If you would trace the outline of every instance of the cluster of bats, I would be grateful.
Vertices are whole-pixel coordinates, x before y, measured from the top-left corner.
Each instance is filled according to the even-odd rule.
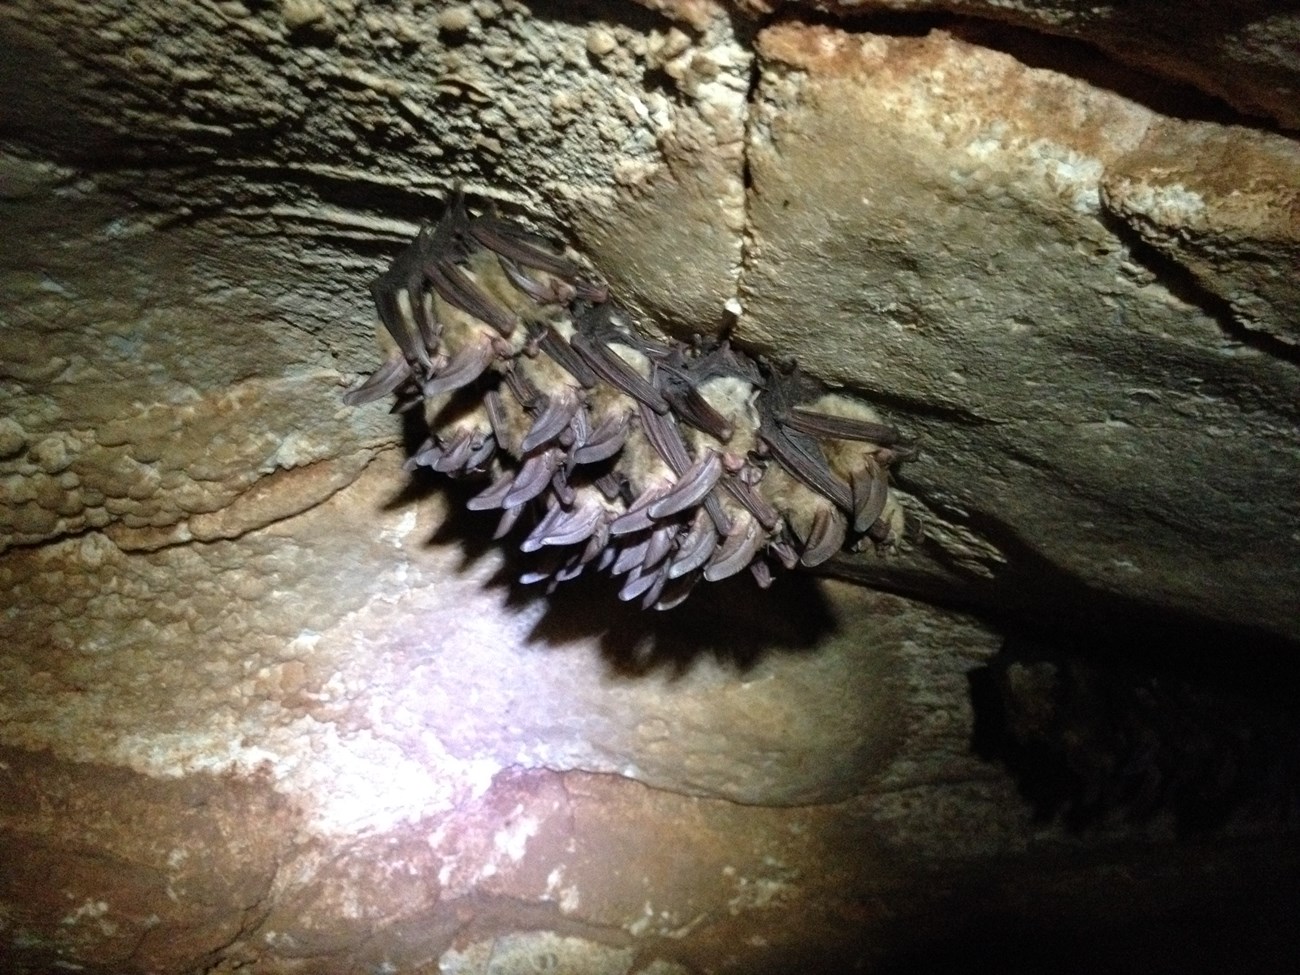
[[[537,568],[522,580],[557,585],[591,568],[619,577],[619,598],[662,610],[680,604],[699,580],[716,581],[748,569],[762,587],[771,584],[773,567],[817,566],[845,548],[897,546],[906,518],[889,481],[890,465],[907,454],[896,432],[864,404],[829,390],[797,371],[749,356],[725,341],[698,338],[690,344],[648,335],[606,288],[550,241],[495,213],[472,214],[457,194],[436,226],[427,226],[370,286],[387,338],[388,358],[365,382],[344,396],[353,406],[394,395],[397,411],[423,406],[431,435],[408,462],[456,477],[481,476],[488,485],[468,502],[470,509],[502,511],[496,539],[518,532],[524,552],[537,553]]]

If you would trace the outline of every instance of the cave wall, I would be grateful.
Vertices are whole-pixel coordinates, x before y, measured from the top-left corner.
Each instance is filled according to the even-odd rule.
[[[1297,796],[1291,661],[1298,634],[1300,153],[1294,137],[1295,16],[1284,7],[1244,6],[1229,31],[1209,7],[1172,29],[1153,12],[1046,5],[791,5],[540,3],[64,3],[0,9],[0,200],[7,232],[0,236],[0,943],[12,970],[339,972],[655,972],[906,969],[980,943],[993,956],[1029,931],[1080,965],[1209,966],[1206,931],[1262,971],[1294,949],[1282,925],[1296,873],[1287,830]],[[920,534],[898,555],[844,557],[829,580],[791,574],[761,595],[746,580],[708,588],[672,614],[635,613],[594,581],[543,595],[512,583],[522,563],[462,507],[466,493],[402,470],[414,431],[379,406],[344,408],[338,397],[378,362],[368,284],[455,186],[562,237],[652,325],[677,336],[726,330],[746,348],[787,358],[876,407],[921,447],[897,481]],[[1000,764],[972,744],[989,708],[1005,717]],[[1027,627],[1039,659],[1005,666],[1008,648]],[[1212,828],[1187,834],[1188,815],[1215,800]],[[1062,789],[1034,792],[1045,759]]]

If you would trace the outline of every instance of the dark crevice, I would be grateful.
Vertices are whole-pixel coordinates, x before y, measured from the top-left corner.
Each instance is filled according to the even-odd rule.
[[[1103,208],[1098,216],[1108,231],[1123,243],[1132,259],[1154,275],[1157,281],[1179,300],[1199,309],[1216,323],[1231,342],[1260,352],[1279,360],[1300,365],[1300,347],[1282,340],[1266,332],[1246,327],[1240,322],[1229,301],[1209,289],[1199,281],[1192,271],[1148,242],[1136,229],[1117,215]]]
[[[357,213],[360,220],[366,216],[384,220],[405,219],[413,223],[434,218],[442,211],[442,202],[425,189],[367,180],[363,171],[335,175],[289,164],[219,163],[201,170],[173,171],[174,180],[161,197],[148,189],[149,181],[130,180],[122,189],[140,204],[168,216],[161,227],[190,226],[213,219],[236,215],[250,220],[258,216],[284,220],[272,211],[286,202],[285,187],[301,195],[304,206],[328,205]],[[204,203],[189,206],[182,212],[176,212],[176,199],[184,193],[186,183],[203,182]],[[374,257],[387,252],[388,241],[374,241]],[[351,241],[363,253],[366,241]],[[124,170],[118,175],[135,176],[133,170]],[[391,243],[404,239],[393,233]]]
[[[1172,892],[1166,884],[1154,904],[1151,889],[1139,889],[1130,874],[1139,858],[1131,857],[1129,867],[1114,869],[1109,903],[1099,891],[1095,905],[1068,915],[1059,910],[1059,895],[1027,896],[990,872],[974,872],[936,894],[935,903],[896,921],[897,945],[869,969],[874,975],[926,975],[969,970],[972,966],[1003,973],[1051,972],[1055,975],[1201,975],[1244,970],[1256,975],[1289,975],[1300,952],[1300,935],[1292,920],[1297,905],[1290,857],[1264,857],[1245,849],[1238,855],[1243,864],[1235,880],[1215,879],[1211,870],[1188,871],[1188,880]],[[1136,864],[1136,873],[1158,877],[1174,857],[1165,852],[1161,861]],[[865,969],[842,967],[834,975]],[[1251,862],[1258,870],[1246,870],[1244,862]]]
[[[1238,126],[1288,135],[1294,134],[1268,117],[1244,112],[1221,97],[1179,79],[1131,65],[1098,42],[1051,31],[1048,25],[1035,25],[1013,15],[981,17],[937,9],[904,12],[888,11],[842,14],[786,4],[768,22],[788,22],[835,28],[850,33],[866,33],[900,37],[921,37],[940,29],[967,43],[1009,55],[1028,67],[1056,72],[1109,92],[1171,118]]]
[[[996,658],[969,674],[975,724],[971,741],[978,756],[1005,764],[1042,820],[1061,818],[1076,830],[1118,818],[1141,822],[1167,812],[1183,832],[1216,830],[1238,815],[1268,827],[1300,823],[1300,712],[1277,690],[1226,676],[1222,653],[1202,655],[1199,646],[1167,658],[1134,657],[1123,644],[1078,647],[1054,634],[1049,644],[1028,633],[1012,630]],[[1293,689],[1296,674],[1289,673],[1284,682]]]
[[[1047,561],[1007,531],[985,523],[980,529],[1009,557],[994,579],[968,579],[956,587],[936,584],[932,572],[869,580],[879,588],[969,614],[1005,637],[997,657],[969,672],[974,754],[1007,770],[1038,817],[1077,830],[1118,823],[1144,823],[1164,816],[1183,834],[1219,831],[1228,825],[1269,832],[1300,827],[1300,642],[1258,628],[1211,619],[1193,612],[1156,607],[1115,592],[1102,592]],[[863,579],[862,567],[843,562],[836,574]]]
[[[1030,68],[1047,70],[1082,81],[1095,88],[1108,91],[1162,115],[1183,120],[1242,126],[1269,131],[1277,129],[1266,120],[1240,113],[1221,98],[1186,83],[1128,65],[1100,45],[1086,40],[1047,33],[1025,26],[1002,21],[964,18],[948,28],[954,36],[964,41],[1009,55]]]
[[[938,9],[919,9],[901,10],[856,8],[849,12],[836,13],[800,4],[784,3],[778,7],[763,25],[788,24],[829,27],[851,33],[887,35],[897,37],[924,37],[935,30],[951,30],[966,19],[958,14]]]
[[[873,572],[871,560],[839,562],[834,567],[836,575],[870,579],[872,584],[979,618],[997,630],[1037,644],[1068,647],[1072,653],[1100,663],[1124,661],[1235,689],[1239,693],[1253,693],[1277,705],[1300,699],[1300,642],[1260,627],[1219,620],[1190,611],[1156,606],[1113,590],[1101,590],[1057,566],[1019,538],[1009,525],[987,516],[968,516],[964,521],[973,532],[990,542],[1007,560],[991,579],[967,577],[961,588],[937,585],[925,574],[893,573],[890,581],[882,583],[881,572]],[[937,545],[925,542],[927,555],[937,555]]]
[[[1117,821],[1144,822],[1165,814],[1181,832],[1216,831],[1231,823],[1270,830],[1300,826],[1300,643],[1263,627],[1211,618],[1192,609],[1163,607],[1088,583],[1048,560],[995,518],[943,512],[991,542],[1006,559],[988,579],[970,573],[934,542],[921,542],[924,555],[951,574],[945,582],[930,568],[884,571],[867,560],[841,560],[829,566],[834,574],[972,616],[1005,637],[999,656],[970,674],[975,753],[1008,769],[1038,816],[1079,830]],[[1047,686],[1025,686],[1027,672]]]
[[[968,428],[1002,426],[1008,421],[983,416],[966,407],[921,399],[907,394],[876,387],[866,388],[855,383],[844,387],[849,392],[862,399],[885,409],[895,416],[904,415],[922,423],[927,419]]]
[[[525,0],[526,5],[538,19],[574,27],[584,27],[596,22],[611,23],[626,27],[639,33],[647,33],[653,29],[666,30],[675,26],[675,20],[649,5],[603,2],[603,0]]]

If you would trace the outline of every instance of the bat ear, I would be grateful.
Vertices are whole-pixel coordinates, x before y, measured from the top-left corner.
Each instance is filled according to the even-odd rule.
[[[664,390],[664,396],[669,402],[678,418],[724,444],[730,441],[734,433],[733,425],[710,404],[688,380]]]

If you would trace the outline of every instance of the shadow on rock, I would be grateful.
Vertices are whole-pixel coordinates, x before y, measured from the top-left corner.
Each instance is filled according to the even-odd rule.
[[[446,499],[449,514],[427,543],[434,546],[454,545],[463,553],[462,571],[467,571],[491,551],[499,552],[503,562],[488,584],[508,591],[507,603],[516,609],[542,600],[546,607],[531,635],[535,641],[554,645],[596,639],[613,674],[630,679],[659,671],[681,676],[699,659],[709,659],[745,672],[770,653],[810,652],[834,632],[838,623],[814,576],[779,571],[770,589],[761,590],[748,572],[718,583],[701,582],[681,605],[668,611],[649,611],[619,600],[616,580],[592,571],[546,592],[546,584],[526,585],[517,581],[537,564],[536,558],[519,551],[519,528],[499,540],[493,539],[500,513],[468,511],[465,503],[484,488],[485,481],[456,481],[425,468],[415,468],[405,488],[385,505],[390,511],[418,505],[438,493]],[[421,416],[408,414],[403,417],[407,456],[413,454],[427,434]]]
[[[814,577],[791,573],[779,575],[769,590],[760,590],[747,573],[719,583],[701,583],[681,606],[664,612],[646,611],[617,600],[617,586],[604,576],[584,579],[559,587],[547,600],[546,612],[533,632],[534,637],[549,643],[565,643],[597,635],[603,656],[615,674],[631,678],[662,670],[682,675],[699,659],[709,658],[742,671],[749,670],[770,653],[811,652],[836,630],[836,620]]]
[[[1300,821],[1300,716],[1288,691],[1295,685],[1296,669],[1280,654],[1257,654],[1239,645],[1229,661],[1223,651],[1234,643],[1204,624],[1198,633],[1167,622],[1163,641],[1140,629],[1086,647],[1033,634],[1012,633],[995,659],[968,675],[975,720],[972,745],[979,756],[1005,765],[1042,820],[1058,818],[1076,830],[1117,818],[1145,821],[1166,813],[1183,833],[1250,824],[1264,828],[1295,827]]]

